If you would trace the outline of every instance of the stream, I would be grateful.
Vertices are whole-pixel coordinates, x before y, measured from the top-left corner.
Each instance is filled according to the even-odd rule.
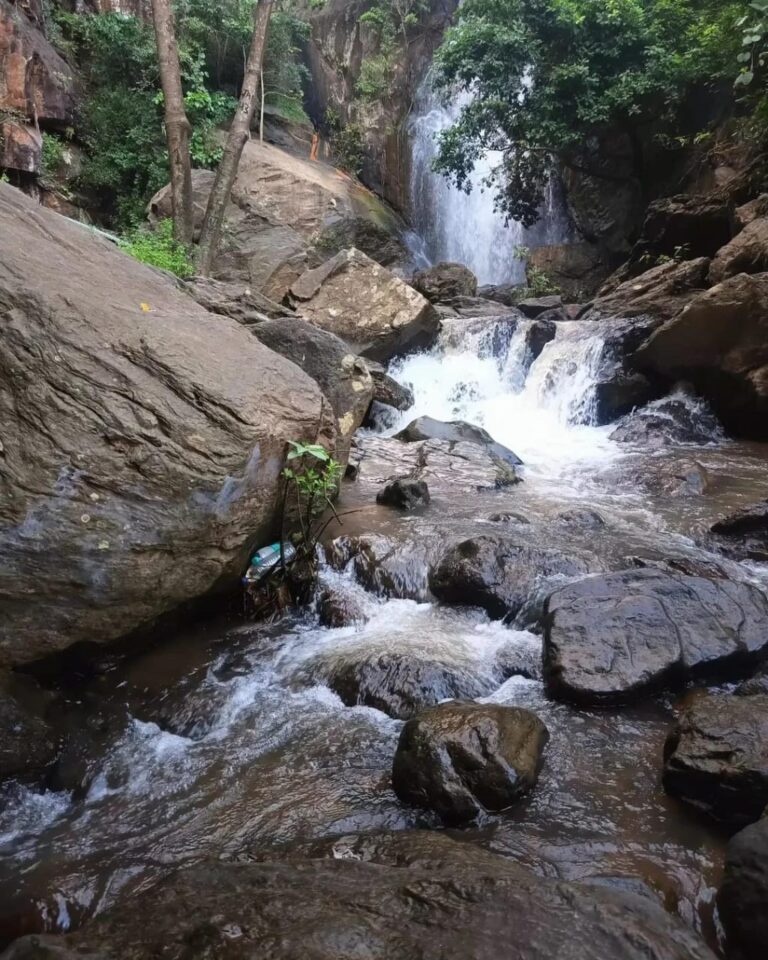
[[[713,901],[726,837],[664,794],[660,784],[663,742],[674,714],[675,698],[662,696],[635,707],[605,711],[577,709],[547,700],[540,679],[515,675],[501,680],[500,661],[538,661],[542,641],[524,621],[505,625],[474,609],[444,607],[431,600],[425,586],[430,544],[494,530],[489,515],[507,510],[525,516],[525,541],[593,552],[608,564],[630,556],[717,559],[696,542],[714,519],[768,495],[768,449],[726,441],[717,431],[700,447],[646,449],[611,441],[612,427],[592,426],[595,370],[602,350],[601,326],[565,322],[532,365],[518,336],[494,353],[476,321],[449,322],[436,349],[395,363],[391,373],[414,388],[415,404],[383,430],[389,436],[419,414],[478,423],[523,458],[522,484],[469,496],[461,487],[439,486],[427,511],[408,517],[376,505],[371,479],[345,483],[339,507],[343,523],[331,535],[387,536],[404,555],[400,588],[382,597],[363,588],[349,563],[323,569],[323,585],[355,601],[368,621],[334,629],[320,626],[314,611],[292,614],[271,626],[239,620],[209,621],[177,632],[155,648],[127,659],[105,656],[95,675],[75,678],[63,692],[83,734],[60,766],[60,781],[44,792],[7,784],[0,811],[0,930],[5,941],[25,931],[70,929],[153,883],[177,866],[210,858],[236,858],[244,848],[264,850],[342,832],[439,826],[436,818],[398,803],[390,785],[391,763],[402,722],[367,706],[346,706],[324,681],[338,662],[386,652],[418,655],[470,676],[484,690],[483,701],[526,706],[539,714],[552,733],[540,782],[531,795],[512,809],[451,834],[513,858],[542,875],[617,885],[656,896],[717,945]],[[711,480],[706,496],[668,496],[641,483],[681,458],[702,464]],[[597,510],[605,521],[598,531],[557,519],[564,510]],[[767,572],[740,564],[742,574],[763,583]]]

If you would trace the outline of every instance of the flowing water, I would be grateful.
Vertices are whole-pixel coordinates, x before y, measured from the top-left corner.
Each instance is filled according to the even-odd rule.
[[[368,623],[336,629],[320,628],[313,613],[291,615],[275,625],[206,623],[131,659],[107,661],[101,672],[63,691],[87,733],[62,775],[63,781],[47,792],[7,786],[0,818],[0,929],[7,938],[27,929],[65,929],[130,896],[180,863],[235,855],[246,846],[264,849],[323,835],[379,828],[438,827],[430,815],[402,807],[391,791],[388,775],[401,723],[367,707],[346,707],[324,682],[334,664],[382,652],[415,654],[472,677],[492,702],[529,706],[540,714],[553,734],[541,780],[533,795],[506,814],[487,818],[456,836],[513,857],[546,875],[616,884],[655,895],[714,940],[712,905],[724,838],[666,797],[660,787],[661,751],[672,713],[671,701],[662,698],[642,706],[607,712],[579,710],[547,701],[540,681],[515,676],[502,683],[499,663],[511,656],[536,661],[542,641],[528,630],[491,621],[480,611],[449,609],[415,599],[384,599],[363,590],[350,572],[325,571],[325,582],[356,599]],[[610,429],[591,425],[591,396],[602,350],[600,325],[564,324],[534,363],[521,342],[523,328],[500,344],[494,321],[464,321],[447,327],[441,344],[431,353],[410,357],[392,370],[415,388],[415,405],[401,420],[423,413],[478,422],[525,459],[524,484],[474,497],[442,495],[419,520],[392,520],[360,482],[346,486],[341,506],[361,509],[358,525],[407,541],[479,532],[489,510],[521,510],[532,520],[527,537],[545,536],[557,512],[574,503],[600,509],[607,526],[591,546],[603,555],[703,553],[693,540],[698,525],[767,491],[764,453],[718,440],[690,452],[718,478],[711,496],[671,502],[642,492],[634,478],[658,458],[646,451],[623,448],[609,440]],[[562,549],[585,533],[555,532]]]
[[[548,189],[541,220],[530,230],[513,221],[507,223],[494,211],[493,190],[485,181],[501,161],[501,153],[489,152],[478,161],[471,177],[471,190],[464,193],[432,170],[432,163],[437,153],[436,137],[454,123],[469,99],[468,95],[455,96],[450,103],[444,103],[432,89],[431,77],[427,74],[418,92],[408,131],[412,146],[410,190],[413,230],[407,239],[414,259],[420,268],[439,261],[452,261],[466,264],[476,275],[480,283],[516,283],[524,280],[524,261],[515,255],[516,247],[535,247],[566,242],[571,238],[571,230],[557,183],[553,182]]]

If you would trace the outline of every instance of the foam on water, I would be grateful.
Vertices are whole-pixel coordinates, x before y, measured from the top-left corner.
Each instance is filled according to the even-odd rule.
[[[594,426],[594,390],[603,351],[603,342],[599,329],[574,323],[558,324],[557,334],[532,364],[525,348],[526,322],[520,322],[512,338],[494,354],[486,342],[492,334],[479,332],[474,321],[469,322],[465,336],[450,328],[433,351],[407,357],[395,363],[390,371],[398,381],[411,387],[414,393],[414,406],[400,416],[388,433],[395,433],[416,417],[427,415],[443,421],[463,420],[485,428],[497,440],[519,455],[530,472],[553,474],[574,463],[606,462],[621,455],[622,450],[608,439],[612,428]]]

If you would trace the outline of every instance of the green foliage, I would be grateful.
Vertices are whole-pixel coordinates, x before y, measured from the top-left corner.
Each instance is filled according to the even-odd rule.
[[[157,224],[153,231],[146,227],[133,228],[120,242],[121,249],[143,263],[169,271],[182,278],[193,276],[194,266],[190,258],[188,250],[173,237],[173,224],[169,218]]]
[[[326,113],[325,122],[334,156],[339,167],[352,175],[357,176],[361,172],[364,156],[364,140],[363,129],[359,124],[352,122],[343,124],[337,111],[329,107]]]
[[[764,79],[764,70],[768,53],[768,0],[754,0],[749,5],[749,10],[736,22],[742,33],[742,47],[736,58],[741,68],[734,83],[737,88],[749,88]]]
[[[534,298],[557,294],[561,292],[558,286],[544,270],[530,263],[531,250],[523,245],[516,245],[513,250],[513,258],[526,262],[526,284],[516,289],[515,303],[530,298]]]
[[[54,134],[42,133],[42,146],[40,164],[39,178],[44,185],[50,185],[55,181],[55,177],[63,162],[65,146],[62,140]]]
[[[375,101],[383,99],[390,87],[398,64],[409,41],[409,30],[418,24],[420,15],[428,10],[427,0],[376,0],[375,4],[359,18],[359,23],[370,27],[377,36],[378,53],[363,60],[356,86],[356,92],[364,101]]]
[[[537,220],[546,182],[557,158],[580,159],[586,141],[606,130],[623,131],[635,136],[640,125],[653,123],[655,129],[670,136],[679,135],[687,96],[695,85],[714,85],[731,77],[738,44],[735,26],[744,0],[466,0],[459,9],[457,25],[448,31],[437,57],[436,84],[450,96],[461,90],[473,93],[455,125],[442,135],[435,167],[464,189],[469,189],[475,162],[488,150],[500,151],[503,161],[483,182],[496,190],[497,206],[502,212],[529,225]]]

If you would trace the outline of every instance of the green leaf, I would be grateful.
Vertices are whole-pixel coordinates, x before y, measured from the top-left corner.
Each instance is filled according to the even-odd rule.
[[[754,79],[754,75],[752,71],[744,71],[736,78],[735,85],[740,86],[748,86],[752,83]]]

